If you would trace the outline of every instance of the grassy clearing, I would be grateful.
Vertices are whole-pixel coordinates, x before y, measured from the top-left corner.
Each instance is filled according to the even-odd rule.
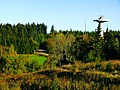
[[[47,59],[47,57],[35,55],[33,54],[19,54],[22,56],[28,57],[31,62],[33,61],[37,61],[39,65],[40,63],[42,65]]]
[[[47,59],[47,58],[43,56],[33,55],[35,54],[29,56],[29,57],[31,61],[32,61],[36,60],[38,63],[42,65]]]

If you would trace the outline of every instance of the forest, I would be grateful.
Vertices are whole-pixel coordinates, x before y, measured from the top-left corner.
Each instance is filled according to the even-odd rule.
[[[90,32],[88,31],[82,32],[84,31],[75,30],[69,29],[71,30],[55,30],[53,24],[51,27],[50,33],[47,33],[47,27],[44,23],[40,24],[36,24],[33,22],[34,23],[21,24],[19,23],[15,25],[8,24],[0,24],[0,89],[3,90],[59,90],[116,90],[120,89],[120,31],[118,30],[110,30],[107,27],[104,33],[104,37],[100,37],[99,32],[95,31],[94,30]],[[48,59],[42,64],[38,64],[38,61],[33,60],[33,61],[30,60],[29,55],[37,54],[35,52],[40,49],[47,51],[46,52],[49,56],[43,56]],[[38,51],[38,55],[38,56],[42,56],[39,53]],[[65,82],[63,85],[63,81]]]

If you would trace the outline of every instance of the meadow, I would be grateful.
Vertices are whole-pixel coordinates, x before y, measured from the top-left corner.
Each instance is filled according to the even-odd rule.
[[[47,61],[47,57],[43,56],[41,56],[33,54],[19,54],[20,56],[27,57],[30,61],[31,62],[35,61],[38,62],[39,65],[42,65]]]

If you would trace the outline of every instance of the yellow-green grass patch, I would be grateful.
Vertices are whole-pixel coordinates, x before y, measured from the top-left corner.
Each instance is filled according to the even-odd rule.
[[[41,65],[45,63],[46,60],[47,62],[47,57],[43,56],[36,55],[32,54],[18,54],[21,56],[28,57],[28,59],[32,62],[33,61],[37,61],[39,65],[40,63]]]

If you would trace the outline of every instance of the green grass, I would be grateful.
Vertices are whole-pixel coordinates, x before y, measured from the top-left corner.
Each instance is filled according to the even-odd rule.
[[[44,63],[47,59],[47,57],[35,55],[33,54],[21,54],[19,55],[28,57],[31,62],[33,61],[37,61],[39,65],[40,63],[41,65],[44,64]]]
[[[32,55],[29,56],[30,60],[33,61],[35,60],[36,61],[40,64],[42,65],[47,59],[46,57],[42,56],[40,56],[32,54]]]

